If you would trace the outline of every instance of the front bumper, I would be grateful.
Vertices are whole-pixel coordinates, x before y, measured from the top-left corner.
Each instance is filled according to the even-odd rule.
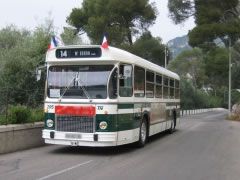
[[[63,132],[51,130],[47,130],[46,129],[42,130],[42,138],[46,139],[45,140],[45,143],[50,144],[66,145],[73,146],[82,146],[97,147],[116,146],[117,144],[117,132],[111,132],[91,133],[81,133]]]

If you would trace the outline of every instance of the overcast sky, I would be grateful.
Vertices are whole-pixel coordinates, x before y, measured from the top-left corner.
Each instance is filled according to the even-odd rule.
[[[82,0],[0,0],[0,29],[7,25],[14,24],[18,27],[22,27],[29,28],[33,30],[36,26],[43,23],[45,18],[50,17],[54,20],[54,24],[58,32],[62,31],[63,26],[66,26],[66,18],[70,13],[72,8],[76,7],[80,7]],[[151,31],[154,36],[158,36],[162,38],[164,43],[176,37],[184,35],[188,33],[188,31],[194,27],[194,22],[192,18],[183,25],[174,25],[168,17],[167,0],[151,0],[151,3],[155,1],[159,12],[155,25],[150,28]]]

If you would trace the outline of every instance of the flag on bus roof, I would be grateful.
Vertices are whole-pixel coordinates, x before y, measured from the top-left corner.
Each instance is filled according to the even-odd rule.
[[[61,39],[62,38],[56,37],[54,34],[51,38],[50,44],[48,46],[48,50],[55,48],[59,46],[64,45]]]
[[[108,46],[108,42],[106,36],[107,35],[104,35],[101,47],[105,49],[107,49],[109,45]]]
[[[48,46],[48,48],[49,50],[57,47],[58,46],[57,42],[54,35],[53,37],[52,35],[50,43]]]

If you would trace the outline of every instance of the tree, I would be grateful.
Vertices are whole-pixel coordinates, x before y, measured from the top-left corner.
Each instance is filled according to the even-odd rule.
[[[210,84],[214,90],[216,90],[220,88],[228,85],[228,64],[229,66],[228,59],[228,50],[224,48],[215,48],[210,51],[209,52],[205,58],[205,64],[206,64],[205,68],[206,74],[208,77],[208,84]]]
[[[181,23],[185,21],[189,16],[194,16],[195,20],[196,26],[193,30],[189,32],[189,42],[191,46],[196,46],[200,47],[206,43],[212,43],[217,38],[221,38],[227,47],[229,41],[225,41],[224,38],[226,35],[231,38],[233,44],[240,36],[240,26],[239,13],[237,9],[239,2],[238,0],[207,0],[209,1],[203,0],[169,0],[169,4],[168,4],[170,12],[170,16],[174,21],[176,23]]]
[[[81,38],[78,35],[77,30],[72,28],[64,27],[64,31],[62,32],[61,37],[65,45],[73,45],[82,44]]]
[[[165,54],[164,49],[165,51],[165,47],[162,43],[162,41],[160,38],[156,38],[152,36],[150,32],[145,32],[140,38],[135,41],[133,45],[129,47],[129,45],[122,46],[123,49],[126,49],[134,54],[139,56],[158,65],[163,66],[165,65]]]
[[[235,89],[240,89],[240,77],[239,79],[240,75],[240,42],[237,42],[233,47],[231,52],[232,54],[232,65],[233,63],[232,68],[232,88]]]
[[[126,1],[118,0],[84,0],[82,4],[82,8],[74,8],[69,16],[68,15],[67,21],[69,24],[76,28],[78,32],[87,34],[93,43],[100,43],[102,39],[102,35],[107,32],[109,36],[109,41],[114,45],[118,45],[124,43],[133,44],[133,37],[137,34],[147,31],[148,27],[153,24],[156,18],[157,11],[155,6],[152,2],[150,5],[149,0],[130,0]]]
[[[176,59],[170,62],[169,66],[169,70],[170,69],[179,74],[182,78],[187,79],[191,79],[195,88],[202,88],[203,85],[206,80],[205,71],[204,56],[202,52],[199,48],[195,48],[191,50],[184,51],[176,57]]]
[[[182,79],[181,84],[180,82],[181,98],[181,108],[184,109],[192,109],[205,108],[209,108],[220,107],[222,104],[222,99],[216,96],[214,96],[202,90],[195,88],[192,84],[192,82],[185,79]]]
[[[183,22],[190,17],[194,15],[194,10],[195,12],[194,6],[194,2],[191,0],[168,0],[168,7],[170,14],[169,13],[170,18],[174,21],[174,23],[178,24]]]
[[[50,21],[43,25],[38,26],[34,32],[32,32],[25,30],[20,30],[13,26],[7,27],[1,30],[0,31],[0,63],[1,67],[0,76],[0,94],[1,92],[0,101],[2,106],[8,104],[20,104],[34,107],[38,106],[42,104],[44,92],[44,80],[36,83],[35,76],[35,69],[36,67],[45,63],[45,54],[49,43],[50,35],[53,33],[52,24]]]

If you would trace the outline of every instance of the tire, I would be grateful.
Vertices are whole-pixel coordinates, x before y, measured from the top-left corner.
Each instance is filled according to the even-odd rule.
[[[176,112],[174,109],[173,114],[173,118],[171,122],[171,126],[169,130],[170,135],[171,134],[175,131],[176,125]]]
[[[173,118],[174,126],[174,130],[175,130],[177,122],[177,114],[175,109],[173,112]]]
[[[174,120],[171,121],[171,126],[168,131],[169,131],[169,134],[172,134],[173,133],[175,129],[174,124]]]
[[[144,147],[147,141],[148,136],[148,132],[147,123],[146,119],[143,119],[140,126],[139,136],[139,140],[137,144],[138,147]]]

